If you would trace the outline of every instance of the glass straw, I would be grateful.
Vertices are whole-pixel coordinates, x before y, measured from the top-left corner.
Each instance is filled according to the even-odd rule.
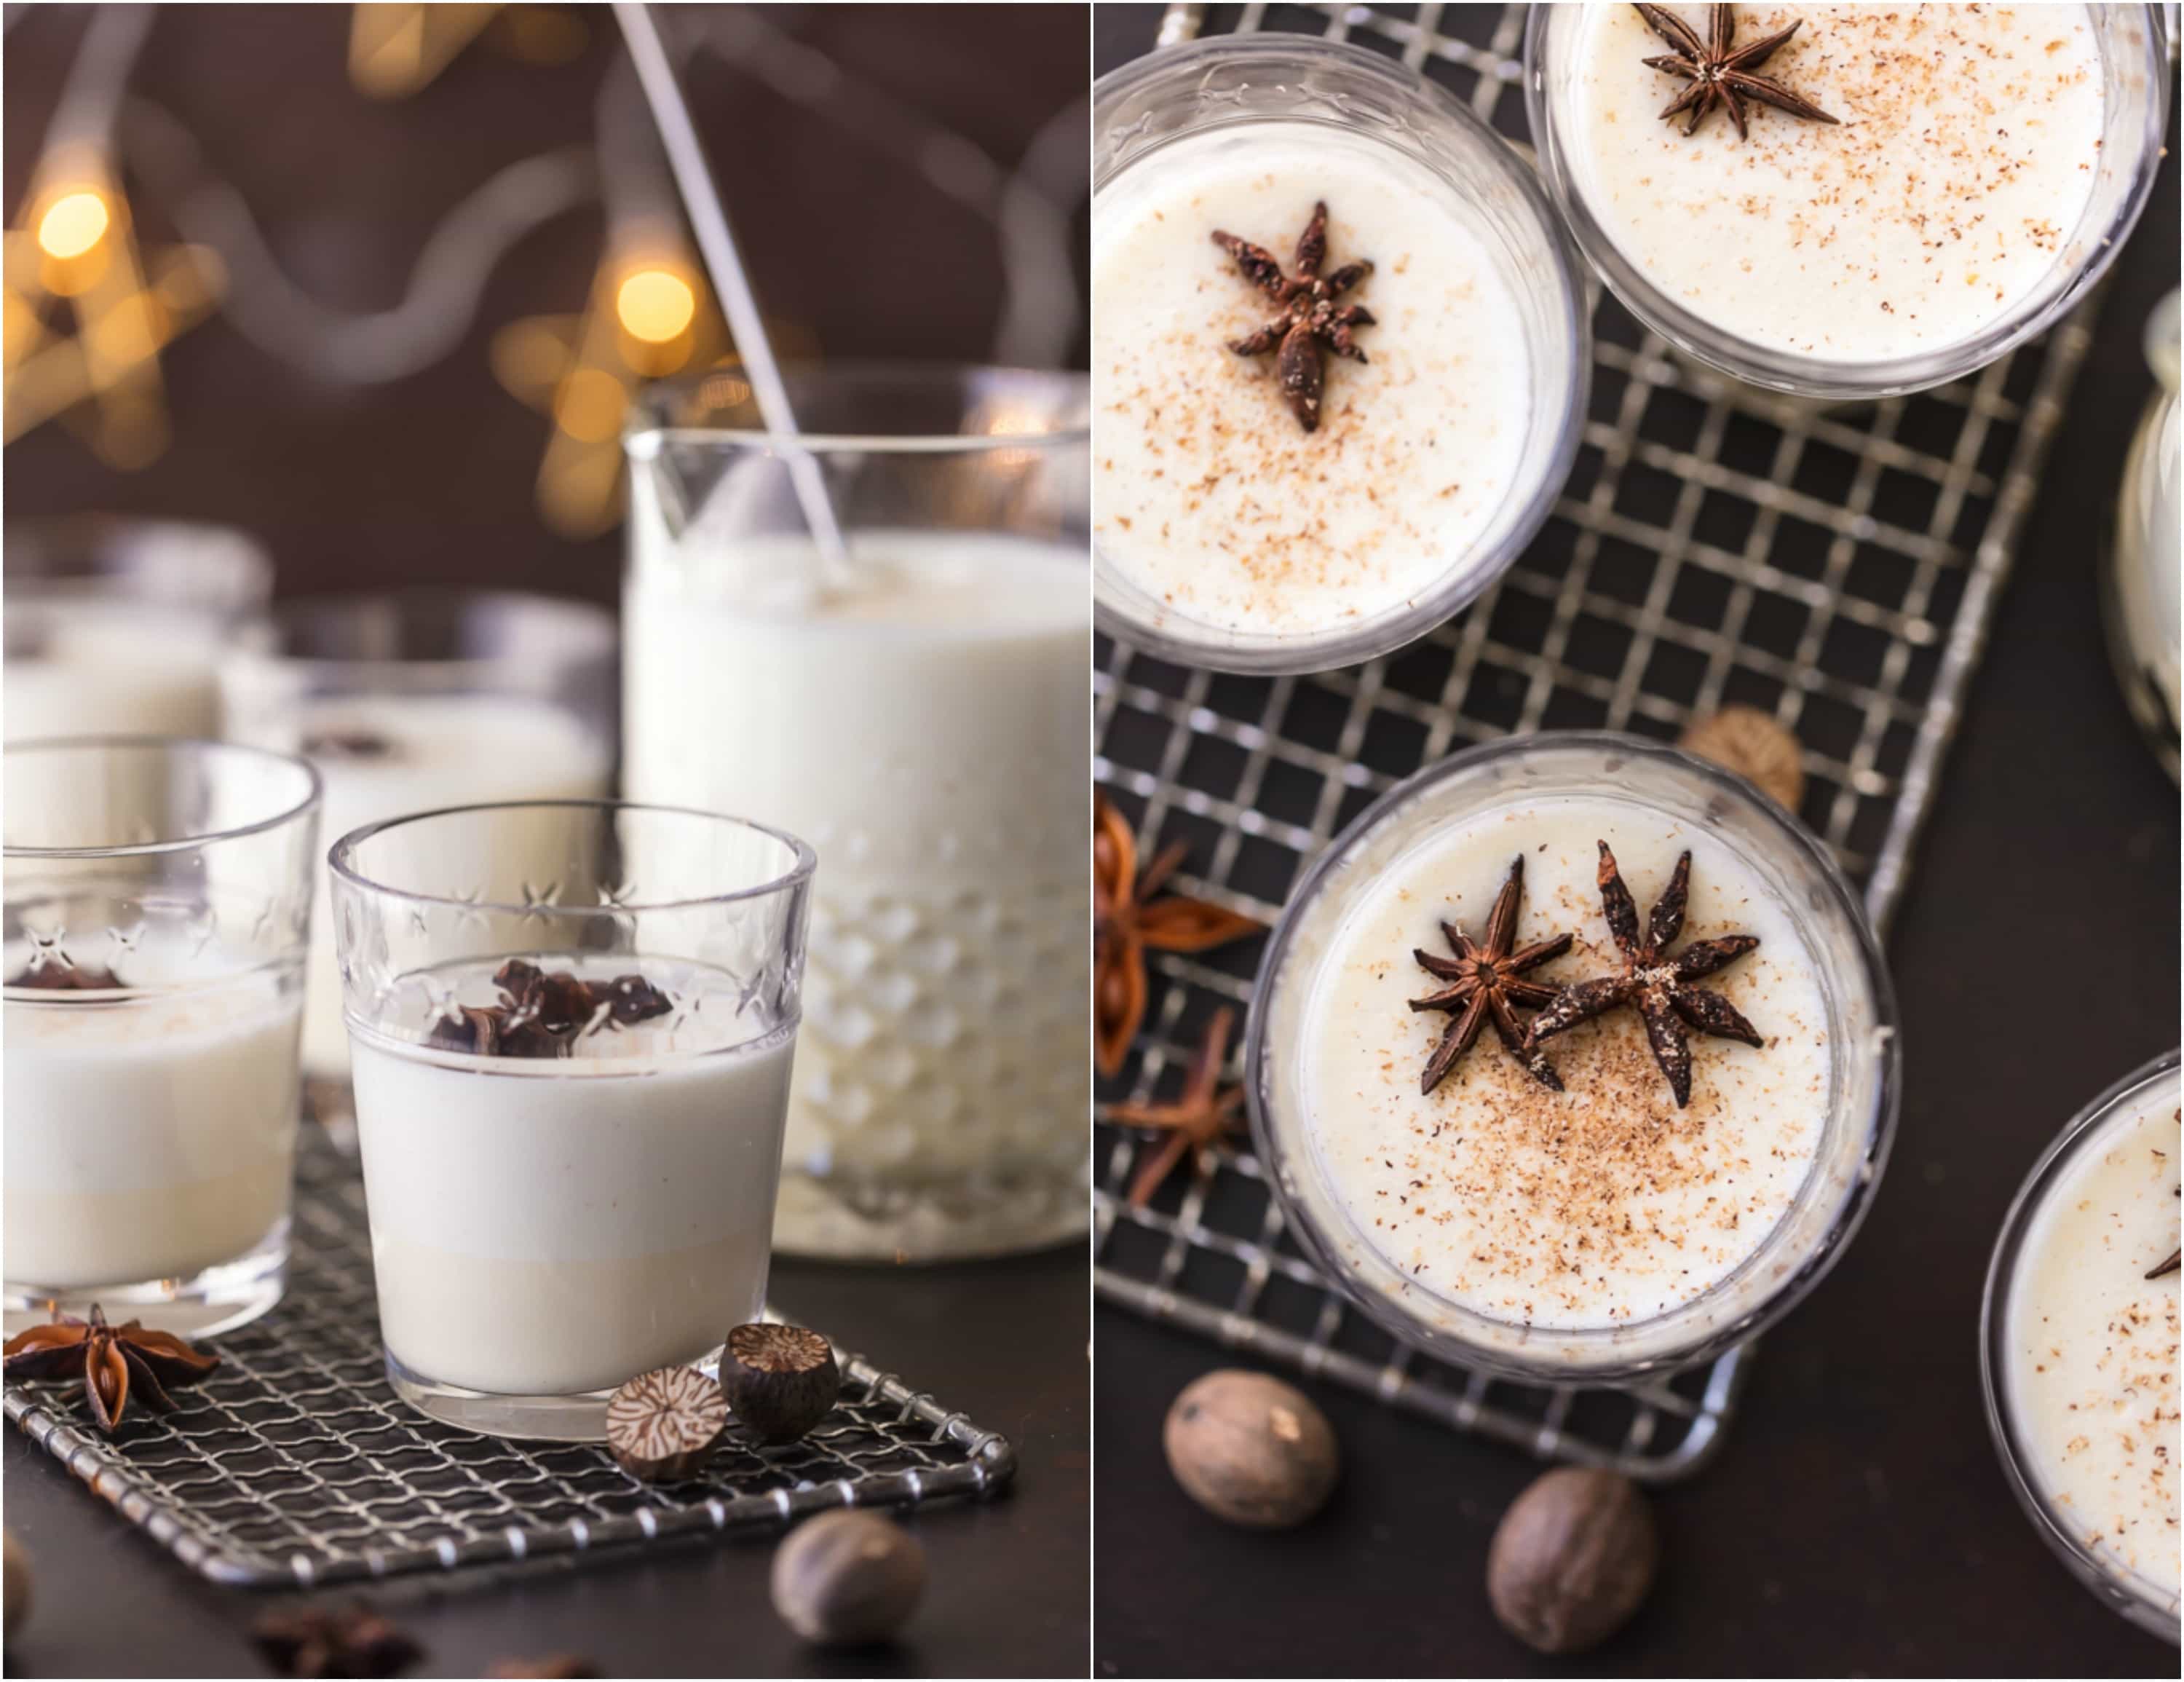
[[[800,432],[765,326],[685,100],[649,8],[642,0],[616,0],[614,10],[655,121],[703,259],[727,319],[764,426],[775,437],[793,441]],[[840,529],[816,459],[791,443],[783,451],[793,486],[818,551],[822,584],[831,593],[846,588],[853,578]]]

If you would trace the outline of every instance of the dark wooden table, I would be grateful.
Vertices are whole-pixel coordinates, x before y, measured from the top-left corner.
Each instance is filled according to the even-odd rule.
[[[2177,1651],[2126,1625],[2065,1573],[2015,1506],[1992,1451],[1981,1404],[1975,1332],[1983,1273],[2006,1206],[2039,1150],[2090,1097],[2179,1039],[2179,800],[2120,703],[2097,621],[2096,565],[2124,452],[2149,387],[2138,335],[2154,301],[2179,281],[2175,134],[2153,204],[2123,256],[1999,611],[1889,949],[1904,1019],[1908,1084],[1896,1152],[1869,1223],[1830,1280],[1768,1339],[1722,1456],[1694,1483],[1659,1495],[1665,1562],[1657,1593],[1630,1628],[1585,1660],[1543,1661],[1499,1629],[1483,1595],[1485,1550],[1497,1518],[1538,1468],[1518,1454],[1435,1429],[1326,1386],[1313,1390],[1342,1440],[1346,1470],[1331,1509],[1301,1533],[1253,1536],[1224,1529],[1190,1504],[1167,1475],[1158,1439],[1166,1406],[1190,1378],[1227,1361],[1215,1347],[1104,1306],[1096,1311],[1096,1674],[2176,1675]],[[1095,39],[1100,71],[1146,50],[1157,8],[1101,8]],[[2098,976],[2096,995],[2034,1004],[2028,974],[2059,964]]]
[[[417,1579],[375,1590],[370,1596],[428,1649],[418,1674],[476,1676],[502,1657],[576,1651],[593,1657],[606,1675],[1082,1675],[1085,1662],[1089,1526],[1084,1256],[1072,1248],[1010,1262],[921,1269],[854,1268],[783,1262],[775,1267],[776,1304],[1012,1439],[1022,1462],[1011,1491],[988,1501],[939,1503],[906,1519],[928,1552],[928,1595],[899,1647],[831,1656],[804,1648],[774,1617],[766,1596],[771,1539],[692,1545],[576,1571],[559,1564],[472,1583]],[[17,1431],[3,1430],[5,1521],[34,1556],[32,1617],[5,1654],[8,1675],[246,1676],[265,1674],[246,1637],[265,1598],[205,1585],[109,1511]]]

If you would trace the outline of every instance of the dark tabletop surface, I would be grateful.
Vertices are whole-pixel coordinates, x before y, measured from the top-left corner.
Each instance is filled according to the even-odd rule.
[[[415,1674],[476,1676],[501,1657],[571,1652],[589,1656],[606,1675],[1073,1675],[1084,1674],[1088,1565],[1085,1267],[1082,1250],[1069,1249],[1007,1262],[929,1268],[875,1269],[777,1262],[772,1296],[787,1317],[812,1324],[1014,1442],[1021,1462],[1011,1491],[986,1501],[939,1503],[906,1519],[928,1554],[928,1595],[898,1647],[831,1656],[804,1649],[771,1612],[766,1587],[772,1538],[677,1547],[577,1572],[560,1565],[459,1587],[425,1579],[389,1586],[370,1596],[428,1650]],[[18,1431],[3,1431],[6,1523],[33,1555],[33,1612],[6,1653],[8,1674],[248,1676],[267,1674],[246,1640],[249,1624],[271,1601],[203,1584],[121,1520]]]
[[[1212,1345],[1103,1306],[1095,1312],[1098,1487],[1095,1660],[1098,1674],[2177,1675],[2177,1650],[2133,1629],[2067,1575],[2014,1504],[1984,1423],[1975,1345],[1983,1273],[2006,1206],[2038,1151],[2087,1099],[2179,1039],[2179,797],[2125,714],[2102,643],[2095,586],[2100,537],[2148,383],[2138,337],[2149,309],[2178,279],[2178,186],[2173,152],[2104,306],[2098,337],[2053,450],[1888,949],[1904,1017],[1907,1090],[1892,1161],[1868,1223],[1830,1279],[1767,1339],[1722,1456],[1694,1482],[1658,1495],[1663,1573],[1649,1605],[1607,1646],[1583,1660],[1541,1660],[1499,1629],[1482,1589],[1488,1540],[1502,1510],[1539,1468],[1518,1453],[1459,1438],[1325,1385],[1312,1388],[1343,1444],[1345,1477],[1329,1509],[1301,1532],[1261,1536],[1228,1530],[1190,1505],[1165,1472],[1159,1434],[1167,1403],[1195,1375],[1229,1362]],[[1101,7],[1094,55],[1103,73],[1150,45],[1157,8]],[[2098,1000],[2027,1011],[2027,966],[2059,960],[2102,976]]]

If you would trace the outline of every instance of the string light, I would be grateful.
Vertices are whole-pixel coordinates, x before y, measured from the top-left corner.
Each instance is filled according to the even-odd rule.
[[[435,227],[410,292],[397,308],[360,315],[319,304],[282,275],[237,189],[209,175],[181,121],[126,87],[154,9],[97,8],[60,103],[79,120],[55,128],[6,241],[0,300],[6,441],[58,417],[112,466],[141,466],[164,449],[168,436],[159,355],[174,339],[219,309],[259,348],[319,377],[358,385],[399,378],[448,354],[475,315],[485,276],[517,239],[597,190],[588,148],[563,148],[508,166]],[[609,245],[582,315],[516,320],[493,339],[493,370],[509,392],[554,420],[538,493],[549,524],[577,537],[608,529],[620,515],[622,462],[618,437],[631,393],[644,382],[693,370],[741,388],[723,326],[676,224],[638,240],[612,203]],[[1062,205],[1076,178],[1038,159],[1081,157],[1082,113],[1061,114],[1011,175],[966,141],[870,85],[749,8],[690,8],[688,47],[711,55],[892,158],[951,160],[950,169],[919,166],[929,186],[994,223],[1000,235],[1007,302],[999,345],[1003,359],[1043,363],[1057,355],[1076,319]],[[350,11],[349,70],[356,86],[377,97],[399,97],[428,86],[475,41],[526,64],[563,64],[582,56],[590,37],[582,6],[358,4]],[[118,145],[138,185],[194,243],[141,249],[109,154]],[[787,355],[814,354],[811,332],[795,321],[769,320],[770,335]],[[611,133],[598,137],[599,174],[605,174]]]
[[[126,203],[101,151],[65,145],[44,159],[18,226],[7,233],[4,282],[0,282],[0,437],[10,442],[51,418],[60,417],[110,466],[126,470],[144,466],[164,451],[170,435],[159,355],[173,339],[211,313],[222,288],[225,272],[212,253],[186,246],[139,252]]]
[[[53,198],[37,220],[36,237],[41,248],[52,259],[64,260],[81,258],[102,240],[110,225],[111,216],[104,195],[94,187],[76,187]]]
[[[352,8],[348,64],[353,86],[368,96],[385,99],[406,98],[423,91],[478,37],[521,63],[547,66],[568,64],[582,56],[590,38],[579,7],[519,4],[359,3]]]
[[[351,82],[359,91],[376,98],[393,99],[410,97],[431,83],[493,19],[501,8],[496,4],[358,3],[353,8],[348,60]]]
[[[537,480],[537,504],[549,527],[572,538],[591,537],[612,528],[621,519],[623,488],[621,435],[631,397],[642,383],[716,363],[727,348],[725,330],[688,252],[649,244],[634,251],[610,249],[594,275],[588,309],[580,316],[530,317],[513,322],[494,337],[491,354],[496,376],[511,395],[548,415],[554,423]]]
[[[688,279],[662,266],[646,266],[637,269],[621,282],[616,295],[616,311],[624,330],[640,341],[655,345],[671,343],[689,327],[696,314],[696,297]]]
[[[536,498],[542,517],[551,529],[572,539],[596,537],[619,524],[624,503],[624,465],[621,438],[632,398],[644,383],[678,375],[703,373],[707,407],[733,409],[749,398],[722,318],[690,252],[666,249],[655,240],[631,252],[610,248],[595,274],[588,309],[582,315],[524,318],[500,330],[490,348],[494,372],[505,390],[554,420],[537,479]],[[793,360],[816,354],[816,342],[800,324],[769,316],[766,327],[778,354]],[[665,337],[650,337],[666,331],[686,309],[687,320]]]

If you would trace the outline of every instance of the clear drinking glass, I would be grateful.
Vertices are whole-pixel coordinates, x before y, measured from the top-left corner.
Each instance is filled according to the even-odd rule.
[[[99,1301],[110,1316],[198,1335],[255,1319],[278,1301],[285,1284],[294,1145],[299,1116],[298,1041],[319,812],[317,775],[300,760],[217,743],[136,738],[9,744],[4,751],[4,1239],[5,1306],[10,1330]]]
[[[2176,1245],[2179,1054],[2171,1050],[2102,1093],[2064,1128],[2031,1169],[2005,1217],[1986,1279],[1980,1335],[1982,1384],[1989,1425],[2009,1484],[2040,1534],[2080,1580],[2131,1622],[2173,1642],[2180,1639],[2180,1565],[2176,1521],[2178,1276],[2142,1277]],[[2134,1462],[2120,1467],[2110,1458],[2120,1446]]]
[[[1190,665],[1244,672],[1307,672],[1352,665],[1401,647],[1448,620],[1507,570],[1540,526],[1569,471],[1580,438],[1591,364],[1589,315],[1577,263],[1535,175],[1515,151],[1458,99],[1405,65],[1356,47],[1294,34],[1219,36],[1162,49],[1100,77],[1094,87],[1093,168],[1095,231],[1103,197],[1112,201],[1159,174],[1176,142],[1225,130],[1245,135],[1254,125],[1316,125],[1345,143],[1371,142],[1411,170],[1422,166],[1435,189],[1462,207],[1463,219],[1508,280],[1521,320],[1529,374],[1520,453],[1499,507],[1464,552],[1449,554],[1436,582],[1389,610],[1305,629],[1239,630],[1190,619],[1123,572],[1094,546],[1096,611],[1100,628],[1155,654]],[[1128,326],[1095,321],[1095,354],[1100,335]]]
[[[1531,8],[1525,39],[1525,86],[1529,124],[1546,187],[1584,255],[1619,300],[1645,324],[1687,355],[1752,385],[1809,398],[1872,398],[1936,385],[1976,371],[2049,327],[2087,295],[2123,245],[2151,192],[2164,144],[2170,79],[2169,27],[2159,5],[2102,5],[2086,8],[2098,47],[2104,101],[2101,163],[2090,199],[2048,274],[2000,318],[1969,337],[1930,350],[1866,362],[1820,359],[1752,342],[1722,330],[1659,287],[1618,248],[1588,202],[1589,185],[1575,153],[1572,106],[1588,6],[1542,5]]]
[[[370,822],[451,805],[515,800],[602,798],[613,792],[617,634],[611,613],[591,604],[515,593],[422,588],[384,594],[308,599],[284,604],[223,661],[220,681],[227,738],[310,759],[324,785],[324,833],[337,838]],[[303,1065],[312,1077],[346,1079],[350,1062],[324,872],[320,872],[303,1029]]]
[[[241,532],[217,526],[93,517],[9,523],[5,537],[5,657],[0,677],[8,740],[131,734],[214,738],[222,733],[216,666],[224,649],[263,612],[271,588],[272,565],[255,543]]]
[[[1659,743],[1604,732],[1555,732],[1493,741],[1421,771],[1375,802],[1339,836],[1301,880],[1270,941],[1259,972],[1244,1051],[1253,1139],[1295,1234],[1362,1311],[1406,1342],[1467,1367],[1532,1382],[1625,1384],[1706,1361],[1763,1329],[1802,1299],[1840,1256],[1868,1210],[1892,1139],[1901,1086],[1895,1009],[1886,967],[1859,901],[1822,844],[1746,781]],[[1663,1314],[1607,1326],[1556,1328],[1486,1316],[1391,1261],[1340,1198],[1312,1117],[1306,1050],[1329,944],[1362,899],[1419,845],[1514,802],[1592,801],[1708,835],[1790,920],[1812,957],[1825,1009],[1830,1100],[1811,1167],[1768,1238],[1713,1286]],[[1490,1031],[1475,1055],[1502,1055]],[[1475,933],[1484,906],[1465,912]]]
[[[1089,999],[1089,643],[1084,383],[1078,377],[1001,369],[828,369],[789,377],[802,436],[794,443],[764,433],[741,379],[723,373],[649,393],[629,433],[630,515],[623,628],[625,793],[632,799],[763,815],[809,838],[826,866],[814,902],[809,979],[775,1238],[783,1251],[837,1257],[921,1261],[1014,1250],[1078,1237],[1086,1229]],[[816,465],[849,550],[839,565],[819,556],[793,483],[798,459]]]
[[[426,1415],[471,1429],[510,1436],[598,1440],[612,1390],[644,1370],[711,1358],[733,1326],[758,1318],[764,1300],[785,1107],[797,1034],[813,853],[791,834],[714,814],[597,800],[472,806],[397,819],[351,833],[332,848],[333,898],[387,1371],[395,1390]]]

